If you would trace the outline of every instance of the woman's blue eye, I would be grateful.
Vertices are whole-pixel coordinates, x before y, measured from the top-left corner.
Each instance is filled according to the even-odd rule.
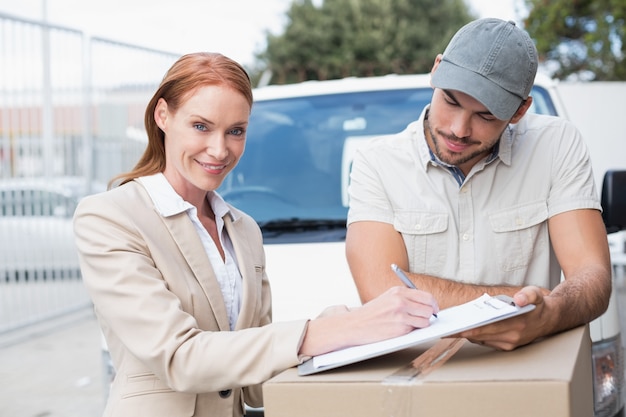
[[[205,126],[202,124],[194,124],[194,128],[198,130],[203,131],[207,130],[206,126]]]
[[[240,136],[244,134],[245,131],[242,129],[240,128],[231,129],[229,133],[236,136]]]

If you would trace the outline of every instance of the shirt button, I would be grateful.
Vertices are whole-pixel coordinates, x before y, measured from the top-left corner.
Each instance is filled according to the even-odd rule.
[[[415,226],[415,230],[421,230],[421,226],[420,224],[416,224]]]
[[[467,234],[463,234],[462,237],[463,240],[465,241],[469,240],[469,235]]]
[[[222,398],[227,398],[231,395],[232,391],[233,390],[229,389],[227,390],[223,390],[218,392],[219,396]]]

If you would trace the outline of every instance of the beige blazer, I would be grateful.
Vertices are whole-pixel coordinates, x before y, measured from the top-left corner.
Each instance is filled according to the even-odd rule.
[[[228,317],[219,286],[199,237],[186,213],[164,219],[156,210],[147,192],[140,183],[133,181],[109,191],[83,198],[75,213],[74,226],[83,280],[92,300],[116,370],[104,416],[128,417],[147,416],[242,416],[244,401],[255,408],[262,405],[261,383],[283,370],[299,363],[297,352],[307,320],[271,324],[271,299],[260,230],[252,218],[234,208],[237,220],[228,215],[224,218],[225,226],[232,241],[243,280],[242,307],[235,331],[229,331]]]

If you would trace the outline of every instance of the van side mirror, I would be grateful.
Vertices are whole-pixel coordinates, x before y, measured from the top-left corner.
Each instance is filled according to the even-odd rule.
[[[626,229],[626,170],[610,170],[605,173],[602,186],[601,203],[603,210],[602,217],[608,234]]]

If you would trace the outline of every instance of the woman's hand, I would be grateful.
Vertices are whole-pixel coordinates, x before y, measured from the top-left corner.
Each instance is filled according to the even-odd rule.
[[[303,355],[313,356],[350,346],[365,344],[387,339],[405,334],[417,328],[427,327],[433,314],[437,314],[439,310],[437,302],[430,293],[401,286],[397,286],[389,289],[376,298],[359,307],[348,308],[344,306],[335,306],[325,309],[322,314],[310,322],[299,353]]]

